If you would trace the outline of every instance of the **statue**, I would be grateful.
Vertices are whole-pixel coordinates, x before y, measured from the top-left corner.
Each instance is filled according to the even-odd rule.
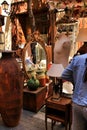
[[[68,65],[69,61],[69,57],[71,48],[71,41],[68,35],[67,35],[63,33],[62,34],[61,33],[55,43],[54,48],[54,63],[57,64],[62,64],[64,68]]]

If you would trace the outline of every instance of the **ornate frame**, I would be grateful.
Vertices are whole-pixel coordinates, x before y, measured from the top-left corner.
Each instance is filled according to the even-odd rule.
[[[25,56],[27,48],[29,48],[31,43],[34,42],[38,42],[43,48],[46,54],[46,68],[47,70],[48,59],[46,50],[45,46],[45,42],[43,38],[42,40],[42,37],[41,37],[39,32],[37,31],[36,31],[30,35],[28,43],[26,44],[23,50],[22,55],[23,68],[25,73],[27,77],[28,78],[29,78],[26,70],[25,63]]]

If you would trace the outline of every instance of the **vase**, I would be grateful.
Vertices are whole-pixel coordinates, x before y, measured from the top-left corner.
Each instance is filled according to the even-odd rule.
[[[41,88],[42,86],[43,88],[46,84],[46,76],[44,72],[45,71],[39,70],[35,73],[37,73],[37,79],[39,80]]]
[[[10,127],[13,127],[18,125],[20,120],[21,112],[23,103],[22,99],[23,101],[23,85],[24,77],[22,72],[15,58],[14,56],[13,58],[13,51],[3,51],[2,54],[2,56],[0,60],[0,111],[2,119],[5,124],[6,125]]]

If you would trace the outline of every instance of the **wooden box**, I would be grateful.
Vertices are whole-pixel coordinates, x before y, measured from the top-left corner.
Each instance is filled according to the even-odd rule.
[[[39,88],[35,91],[29,91],[29,89],[27,87],[23,89],[23,109],[29,110],[35,112],[37,112],[45,103],[46,94],[47,90],[47,89],[46,85],[45,87],[41,87]]]

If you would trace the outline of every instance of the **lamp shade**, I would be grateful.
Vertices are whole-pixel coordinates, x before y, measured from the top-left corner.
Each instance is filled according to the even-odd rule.
[[[51,77],[56,77],[60,78],[62,73],[64,69],[62,64],[55,64],[53,63],[50,68],[47,72],[47,75]]]
[[[87,42],[87,28],[81,28],[79,31],[79,33],[76,40],[78,42]]]
[[[4,1],[1,3],[2,7],[3,10],[8,10],[9,4],[8,5],[7,1]]]

